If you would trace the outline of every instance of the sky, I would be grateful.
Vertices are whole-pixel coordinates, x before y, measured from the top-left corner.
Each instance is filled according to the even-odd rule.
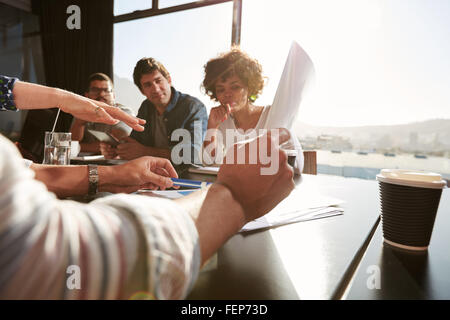
[[[256,103],[262,106],[272,102],[290,45],[293,40],[297,41],[310,56],[316,70],[314,91],[301,103],[297,120],[313,125],[336,126],[383,125],[407,123],[439,118],[450,119],[450,1],[446,0],[276,0],[243,0],[241,40],[241,47],[262,64],[264,74],[268,80],[263,93]],[[132,80],[132,70],[137,60],[144,56],[152,56],[164,63],[171,74],[176,88],[199,98],[210,108],[215,105],[199,90],[203,76],[203,66],[209,59],[230,48],[231,38],[232,2],[213,6],[115,24],[114,33],[114,73]],[[151,0],[115,0],[115,15],[151,6]],[[161,6],[170,6],[191,1],[164,0]]]

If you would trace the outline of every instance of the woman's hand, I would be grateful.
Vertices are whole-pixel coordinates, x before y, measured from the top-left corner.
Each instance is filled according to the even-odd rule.
[[[62,111],[72,114],[76,118],[90,122],[98,122],[113,125],[121,121],[137,131],[144,131],[144,125],[146,121],[130,115],[118,108],[113,106],[110,106],[105,103],[77,95],[67,92],[66,96],[62,100],[59,106]]]
[[[18,109],[36,109],[59,108],[63,111],[71,114],[78,119],[91,122],[98,122],[113,125],[121,121],[137,131],[143,131],[144,129],[145,120],[134,117],[115,107],[63,90],[25,82],[21,81],[16,81],[13,89],[14,101]]]
[[[215,107],[211,109],[208,121],[208,129],[217,129],[222,122],[226,120],[231,113],[231,108],[229,104],[225,104],[227,105],[221,105],[217,107]]]

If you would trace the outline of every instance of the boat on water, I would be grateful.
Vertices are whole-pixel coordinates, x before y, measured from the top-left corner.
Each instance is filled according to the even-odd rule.
[[[414,154],[414,157],[420,159],[427,159],[427,156],[422,154]]]
[[[385,154],[384,152],[384,156],[389,157],[394,157],[397,155],[394,153],[390,153],[386,152]]]

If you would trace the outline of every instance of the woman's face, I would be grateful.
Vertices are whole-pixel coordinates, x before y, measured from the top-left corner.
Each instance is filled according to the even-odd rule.
[[[223,105],[229,104],[232,112],[234,112],[246,106],[248,101],[248,89],[236,75],[232,75],[234,76],[229,77],[224,81],[221,79],[218,80],[215,87],[216,91],[216,96],[219,102]]]

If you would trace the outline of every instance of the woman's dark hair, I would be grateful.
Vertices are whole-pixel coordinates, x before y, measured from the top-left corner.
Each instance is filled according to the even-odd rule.
[[[262,91],[264,84],[264,78],[262,75],[262,68],[260,64],[257,60],[250,57],[238,47],[233,47],[229,52],[223,53],[217,57],[208,61],[204,67],[205,74],[202,86],[206,94],[212,99],[217,101],[216,90],[216,84],[218,80],[224,81],[235,74],[238,77],[248,89],[248,98],[254,101]]]

